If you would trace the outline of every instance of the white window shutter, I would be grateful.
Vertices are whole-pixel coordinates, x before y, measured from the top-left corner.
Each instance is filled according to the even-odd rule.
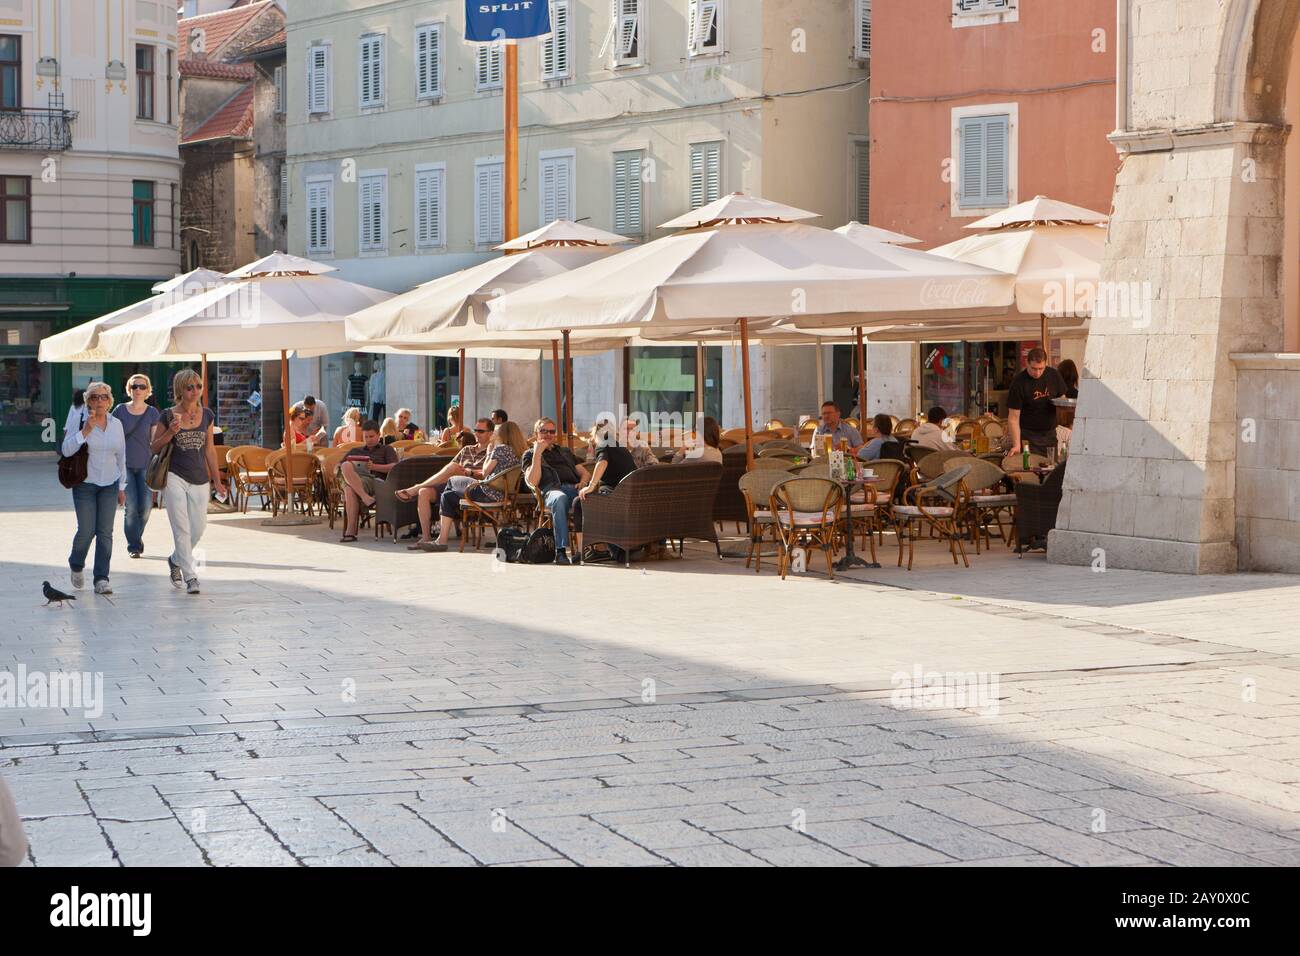
[[[618,55],[626,59],[636,59],[639,55],[640,33],[640,0],[616,0],[621,6],[618,22],[619,38]]]
[[[721,143],[717,142],[691,144],[690,165],[690,201],[692,210],[721,198]]]
[[[279,209],[280,214],[287,215],[289,204],[289,167],[287,161],[282,161],[280,168]]]
[[[960,188],[961,204],[966,207],[977,208],[984,206],[983,197],[984,167],[985,129],[982,117],[963,117],[960,122],[960,140],[961,152],[960,173],[961,177]]]
[[[1006,206],[1009,202],[1009,179],[1008,156],[1009,134],[1009,116],[1003,115],[987,118],[985,125],[986,133],[986,154],[984,195],[989,206]]]
[[[1001,207],[1009,204],[1009,172],[1010,116],[1003,114],[997,115],[961,118],[959,128],[961,155],[960,205],[964,208],[982,208]]]
[[[359,94],[360,104],[363,108],[382,105],[384,101],[384,37],[379,35],[362,37],[360,43],[359,84]]]
[[[614,153],[614,212],[613,231],[623,234],[636,236],[643,235],[642,212],[642,187],[641,174],[642,152]]]
[[[499,162],[479,163],[476,168],[475,211],[475,242],[480,245],[503,242],[503,164]]]
[[[441,95],[441,24],[433,24],[417,28],[416,36],[416,73],[417,97],[429,97]]]
[[[325,45],[310,47],[308,58],[308,74],[307,89],[309,113],[328,113],[330,109],[330,47]]]
[[[721,0],[689,0],[688,29],[688,51],[693,54],[715,51],[720,46],[721,36]]]
[[[485,89],[496,88],[502,86],[503,53],[501,44],[477,44],[477,61],[476,88]]]
[[[491,213],[490,226],[491,230],[489,242],[501,243],[504,239],[504,171],[503,164],[499,163],[491,167]]]
[[[872,0],[855,0],[855,32],[856,36],[855,55],[858,59],[871,59],[872,4]]]
[[[551,32],[543,38],[541,45],[541,67],[543,80],[554,80],[569,76],[570,55],[569,0],[550,0],[550,16]]]

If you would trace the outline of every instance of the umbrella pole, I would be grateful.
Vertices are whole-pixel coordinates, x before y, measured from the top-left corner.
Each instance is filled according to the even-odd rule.
[[[704,410],[704,392],[705,350],[704,342],[698,342],[696,353],[696,421],[701,423]],[[692,431],[698,431],[692,423]]]
[[[503,97],[504,103],[504,156],[503,171],[505,182],[503,209],[505,239],[508,241],[518,237],[518,121],[519,115],[518,92],[518,45],[509,41],[505,47],[505,69]]]
[[[568,447],[572,450],[573,444],[573,370],[569,330],[562,330],[565,372],[565,431]]]
[[[289,384],[289,370],[287,360],[287,351],[281,350],[281,380],[282,403],[284,418],[284,433],[286,489],[286,499],[287,505],[285,513],[263,520],[262,524],[272,526],[302,525],[319,523],[320,517],[308,514],[298,515],[293,514],[293,498],[294,482],[292,452],[293,448],[292,421],[290,417]]]
[[[742,374],[744,407],[744,422],[746,446],[746,471],[752,470],[753,462],[752,431],[752,416],[750,386],[750,372],[748,326],[747,318],[741,317],[739,322],[741,341]]]
[[[562,410],[561,379],[561,368],[558,349],[558,340],[552,338],[551,342],[555,412],[556,422],[563,423]],[[562,427],[562,424],[556,426]]]
[[[816,367],[817,389],[817,399],[818,411],[825,400],[824,365],[824,352],[822,342],[819,336],[816,340]]]
[[[459,360],[458,378],[459,386],[459,403],[461,411],[461,420],[463,425],[465,418],[465,385],[466,369],[465,348],[459,349]]]
[[[1050,353],[1048,319],[1045,313],[1040,313],[1041,331],[1041,345],[1047,355],[1047,361],[1050,366],[1051,363],[1051,357]]]
[[[201,403],[204,407],[208,407],[208,366],[206,353],[201,353],[201,372],[202,394],[203,398]]]
[[[858,381],[859,425],[865,427],[865,421],[867,417],[866,402],[865,357],[862,327],[858,325],[855,329],[857,359],[859,376]]]

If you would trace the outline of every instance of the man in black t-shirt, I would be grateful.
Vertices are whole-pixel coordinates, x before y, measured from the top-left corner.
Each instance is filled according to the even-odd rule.
[[[577,485],[588,477],[570,449],[555,444],[557,433],[555,422],[547,417],[535,422],[536,441],[533,446],[525,451],[521,461],[524,480],[527,486],[542,493],[547,508],[552,515],[556,549],[555,563],[561,565],[572,564],[567,554],[568,540],[568,515],[578,492]]]
[[[1028,442],[1032,453],[1045,454],[1056,446],[1056,408],[1051,399],[1066,396],[1066,386],[1057,370],[1048,366],[1046,352],[1041,348],[1034,348],[1028,353],[1026,368],[1020,371],[1012,380],[1007,396],[1009,434],[1011,442],[1010,452],[1014,454],[1020,451],[1024,442]]]

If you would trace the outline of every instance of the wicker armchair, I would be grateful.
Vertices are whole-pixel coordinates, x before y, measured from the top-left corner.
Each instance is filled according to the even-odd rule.
[[[748,515],[742,495],[739,489],[739,479],[746,471],[746,458],[742,446],[735,446],[739,451],[723,450],[723,470],[718,484],[713,507],[713,518],[715,522],[734,521],[739,529],[740,523],[747,521]]]
[[[855,467],[872,471],[880,481],[855,493],[851,500],[855,508],[860,504],[866,505],[874,503],[874,511],[868,513],[871,519],[871,527],[882,544],[884,527],[893,523],[893,508],[895,491],[906,476],[910,478],[910,467],[905,463],[891,458],[859,462]],[[873,501],[867,500],[869,494]]]
[[[437,446],[422,442],[411,446],[403,450],[399,449],[399,459],[402,460],[413,457],[432,456],[436,456],[439,450]]]
[[[828,479],[797,477],[780,483],[772,492],[770,504],[778,536],[779,552],[778,558],[782,580],[786,578],[796,550],[816,548],[822,551],[825,557],[828,575],[834,579],[834,570],[832,557],[840,527],[844,499],[842,487]]]
[[[503,493],[502,500],[494,502],[477,502],[466,496],[460,501],[462,528],[459,550],[463,553],[467,539],[473,539],[475,548],[481,548],[484,525],[490,525],[495,533],[513,517],[515,499],[522,475],[522,466],[513,466],[491,476],[484,484]]]
[[[661,540],[677,541],[679,548],[686,538],[712,542],[721,555],[713,518],[713,508],[723,468],[715,462],[685,462],[640,469],[626,476],[610,494],[588,496],[582,504],[582,527],[584,544],[602,543],[619,547],[628,555],[624,565],[629,563],[632,549]]]
[[[255,494],[260,497],[262,508],[265,509],[269,501],[269,478],[266,463],[270,450],[254,445],[232,447],[227,453],[227,471],[235,497],[234,504],[241,512],[246,513],[251,496]]]
[[[917,426],[916,420],[909,418],[895,421],[892,434],[901,439],[907,438]]]
[[[282,508],[292,512],[297,506],[309,515],[313,513],[317,504],[316,495],[319,473],[319,461],[314,455],[304,452],[294,452],[287,455],[282,449],[271,452],[267,457],[268,483],[270,490],[273,516],[277,515]],[[292,496],[288,492],[288,476],[292,468]]]
[[[964,480],[966,487],[970,489],[969,504],[965,513],[959,517],[973,536],[977,555],[981,553],[981,537],[990,548],[989,523],[996,523],[1002,541],[1010,547],[1014,530],[1017,499],[1015,494],[1003,492],[1002,487],[1007,478],[1006,473],[994,463],[983,460],[951,459],[946,464],[946,471],[969,464],[969,470]],[[1004,516],[1008,519],[1005,527],[1002,520]]]
[[[917,461],[917,470],[920,477],[926,480],[931,480],[943,474],[946,470],[947,463],[954,459],[970,460],[971,456],[967,452],[958,450],[950,451],[935,451]]]
[[[940,537],[948,541],[955,565],[959,549],[962,562],[969,569],[969,563],[962,541],[961,516],[968,506],[969,493],[963,480],[969,471],[968,463],[961,463],[934,480],[907,488],[902,504],[894,506],[893,512],[897,524],[899,553],[898,566],[902,566],[904,539],[908,549],[908,571],[913,568],[914,546],[917,534],[927,526]]]
[[[1016,514],[1016,553],[1021,554],[1030,550],[1046,550],[1048,533],[1054,529],[1061,498],[1065,467],[1064,463],[1055,468],[1039,486],[1025,481],[1017,483],[1015,493],[1017,501]]]
[[[766,537],[775,545],[780,545],[770,504],[772,493],[776,486],[787,480],[790,476],[786,471],[774,469],[764,469],[748,472],[740,477],[739,485],[748,514],[750,544],[745,565],[748,569],[752,560],[757,574],[761,569],[762,546]]]
[[[396,498],[396,491],[418,483],[430,477],[451,461],[449,456],[418,456],[399,461],[381,480],[377,475],[375,480],[374,529],[375,536],[379,537],[382,526],[388,526],[396,543],[399,529],[418,522],[418,503],[414,498],[410,501],[402,501]]]

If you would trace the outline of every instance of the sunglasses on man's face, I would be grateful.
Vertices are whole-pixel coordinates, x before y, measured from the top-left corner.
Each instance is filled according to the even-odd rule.
[[[473,431],[477,433],[487,433],[491,431],[491,429],[478,428],[474,428]]]
[[[556,429],[541,429],[538,434],[547,435],[553,435],[557,433]]]

